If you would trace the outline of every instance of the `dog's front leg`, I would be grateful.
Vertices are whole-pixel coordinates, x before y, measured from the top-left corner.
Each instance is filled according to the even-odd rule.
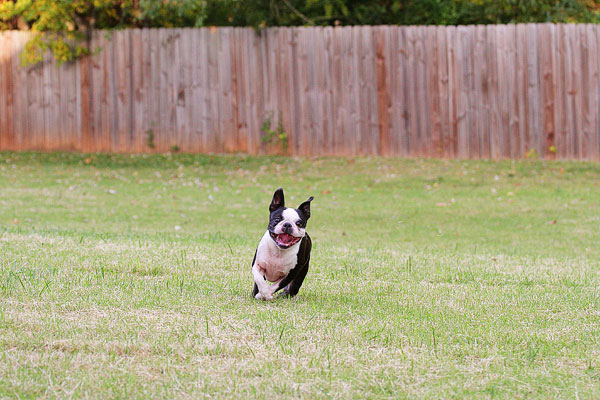
[[[252,273],[256,284],[258,288],[259,293],[254,297],[258,299],[269,300],[273,300],[273,294],[271,286],[268,285],[263,275],[255,263],[252,268]]]
[[[274,294],[278,291],[284,288],[292,281],[296,274],[295,274],[293,270],[292,272],[288,274],[285,278],[283,278],[276,282],[270,287],[271,289],[271,293]]]

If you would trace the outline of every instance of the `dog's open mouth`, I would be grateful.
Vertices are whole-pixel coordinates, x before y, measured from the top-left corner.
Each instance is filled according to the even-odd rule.
[[[288,248],[294,245],[300,241],[302,237],[297,237],[290,235],[286,233],[276,234],[272,232],[270,232],[270,234],[273,239],[280,248]]]

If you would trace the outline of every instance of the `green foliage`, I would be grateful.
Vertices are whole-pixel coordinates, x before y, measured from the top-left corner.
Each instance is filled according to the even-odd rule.
[[[19,29],[40,32],[28,44],[22,58],[23,64],[31,64],[41,61],[45,51],[49,49],[60,63],[72,60],[90,51],[88,42],[91,36],[92,29],[106,29],[136,27],[155,27],[202,26],[205,18],[206,2],[201,0],[167,0],[163,1],[145,0],[95,0],[91,1],[77,0],[14,0],[0,3],[0,29]]]
[[[285,154],[287,153],[288,145],[288,136],[284,129],[280,111],[276,131],[271,128],[272,125],[273,113],[264,119],[261,129],[262,134],[261,137],[261,142],[266,144],[273,143],[279,143],[282,153]]]
[[[144,26],[155,27],[203,27],[206,16],[206,1],[190,0],[171,0],[167,1],[145,0],[140,0],[140,10],[138,22],[138,27],[140,23]]]
[[[153,149],[155,148],[155,144],[154,139],[155,138],[154,131],[154,125],[156,124],[152,120],[150,129],[147,130],[146,133],[147,134],[146,143],[149,148]]]
[[[87,1],[79,0],[17,0],[3,2],[0,6],[0,20],[3,24],[2,28],[17,28],[39,32],[26,46],[26,50],[21,55],[22,63],[26,65],[41,61],[45,51],[50,50],[59,63],[70,61],[84,54],[89,54],[90,50],[86,39],[90,38],[91,30],[96,27],[110,27],[117,26],[124,22],[129,13],[132,0],[126,1],[102,0]]]
[[[538,159],[539,157],[539,155],[537,151],[533,148],[530,148],[525,154],[525,158],[528,159]]]
[[[598,6],[594,0],[380,0],[376,1],[354,0],[283,0],[275,2],[270,0],[244,1],[229,0],[208,2],[207,25],[236,25],[262,27],[269,26],[313,25],[374,25],[387,24],[410,25],[445,25],[538,22],[598,22]]]

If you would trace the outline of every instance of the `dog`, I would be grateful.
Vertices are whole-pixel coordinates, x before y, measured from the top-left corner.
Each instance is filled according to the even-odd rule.
[[[275,191],[269,207],[270,216],[267,230],[261,239],[256,250],[252,264],[252,273],[254,280],[252,295],[255,299],[272,300],[274,294],[282,290],[278,297],[292,297],[297,294],[308,272],[312,242],[306,231],[306,226],[311,214],[310,205],[314,197],[310,197],[296,209],[285,207],[284,193],[282,187]],[[272,282],[271,286],[267,282]]]

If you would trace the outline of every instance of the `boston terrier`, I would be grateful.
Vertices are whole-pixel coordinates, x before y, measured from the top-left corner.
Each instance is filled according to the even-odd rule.
[[[278,297],[291,297],[297,294],[309,269],[310,252],[312,245],[310,237],[305,231],[307,222],[310,217],[310,204],[313,199],[312,196],[300,205],[297,209],[284,207],[284,190],[280,188],[275,191],[269,208],[270,216],[267,230],[260,241],[256,250],[252,264],[252,272],[255,284],[252,293],[253,298],[265,300],[272,300],[275,293],[282,290]],[[273,282],[270,286],[266,281]]]

